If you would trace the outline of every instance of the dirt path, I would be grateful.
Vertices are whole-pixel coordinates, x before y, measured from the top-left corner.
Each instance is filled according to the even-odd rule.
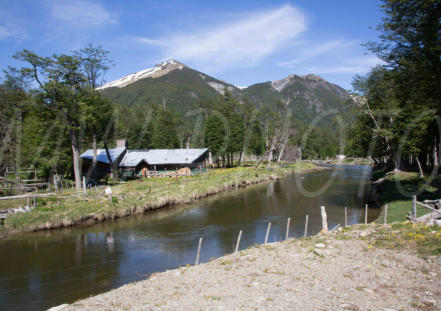
[[[399,310],[441,310],[441,256],[431,256],[425,259],[417,257],[413,248],[391,249],[376,246],[371,237],[379,231],[380,226],[358,226],[345,233],[333,233],[325,237],[317,236],[311,238],[261,245],[196,266],[185,267],[153,275],[147,280],[123,286],[115,290],[77,302],[68,306],[61,306],[56,310],[257,310],[382,310],[386,311]],[[439,231],[433,231],[429,234],[435,235]]]

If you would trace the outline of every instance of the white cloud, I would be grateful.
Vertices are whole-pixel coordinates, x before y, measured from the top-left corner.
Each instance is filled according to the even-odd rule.
[[[277,65],[284,67],[289,67],[287,68],[293,67],[298,64],[302,63],[314,57],[322,55],[327,53],[339,51],[348,47],[352,46],[358,42],[354,41],[346,41],[342,39],[335,40],[330,40],[323,43],[317,44],[312,44],[309,42],[303,45],[309,46],[305,48],[300,48],[298,51],[300,56],[294,59],[277,63]]]
[[[180,61],[189,62],[201,69],[219,71],[236,67],[254,66],[265,57],[278,50],[306,30],[306,18],[296,7],[286,5],[277,9],[249,14],[238,20],[220,25],[211,29],[189,33],[177,33],[157,39],[145,38],[138,38],[139,42],[160,47],[164,58],[174,58]]]
[[[6,27],[4,26],[0,26],[0,40],[1,40],[5,39],[9,37],[13,37],[13,33]]]
[[[375,56],[370,55],[366,55],[361,57],[355,57],[344,60],[338,65],[324,66],[315,66],[306,68],[306,71],[315,73],[320,74],[361,74],[366,73],[372,68],[383,63],[381,60]]]
[[[86,1],[68,1],[64,0],[62,1],[56,1],[52,3],[51,13],[53,17],[59,21],[72,27],[80,28],[97,27],[101,27],[111,23],[115,23],[116,20],[109,11],[100,4]]]

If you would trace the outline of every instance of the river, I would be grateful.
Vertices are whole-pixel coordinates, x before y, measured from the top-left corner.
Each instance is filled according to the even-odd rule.
[[[348,206],[349,224],[359,223],[364,219],[363,194],[369,186],[363,184],[369,180],[370,167],[362,166],[341,166],[333,169],[309,173],[233,191],[198,201],[191,205],[176,206],[142,215],[133,216],[115,221],[108,221],[94,226],[20,234],[9,237],[0,242],[0,310],[43,310],[56,305],[67,303],[106,291],[134,281],[145,279],[152,273],[167,270],[194,263],[199,238],[203,237],[201,263],[232,252],[239,230],[243,231],[240,250],[256,243],[263,243],[268,222],[272,223],[269,242],[282,240],[285,236],[287,218],[291,217],[290,237],[299,237],[303,235],[306,214],[310,214],[308,234],[315,234],[321,230],[320,206],[325,205],[328,216],[329,229],[344,222],[344,206]],[[369,214],[369,221],[373,221],[379,214],[379,209],[371,208]]]

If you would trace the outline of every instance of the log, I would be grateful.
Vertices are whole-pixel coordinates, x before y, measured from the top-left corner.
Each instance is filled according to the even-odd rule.
[[[441,211],[433,208],[427,205],[420,202],[416,201],[416,203],[433,211],[434,212],[441,214]]]
[[[49,197],[56,194],[57,193],[46,193],[44,194],[28,194],[12,196],[4,197],[0,197],[0,200],[12,200],[19,199],[34,198],[34,197],[38,198],[45,197]]]

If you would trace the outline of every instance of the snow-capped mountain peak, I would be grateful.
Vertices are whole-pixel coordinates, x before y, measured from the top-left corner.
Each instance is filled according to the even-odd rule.
[[[138,72],[128,75],[116,80],[103,85],[96,90],[100,90],[111,87],[116,87],[120,88],[128,85],[134,83],[139,80],[150,77],[153,78],[157,78],[166,74],[173,70],[177,69],[181,70],[186,66],[181,63],[177,61],[171,59],[156,65],[155,67],[142,70]]]

